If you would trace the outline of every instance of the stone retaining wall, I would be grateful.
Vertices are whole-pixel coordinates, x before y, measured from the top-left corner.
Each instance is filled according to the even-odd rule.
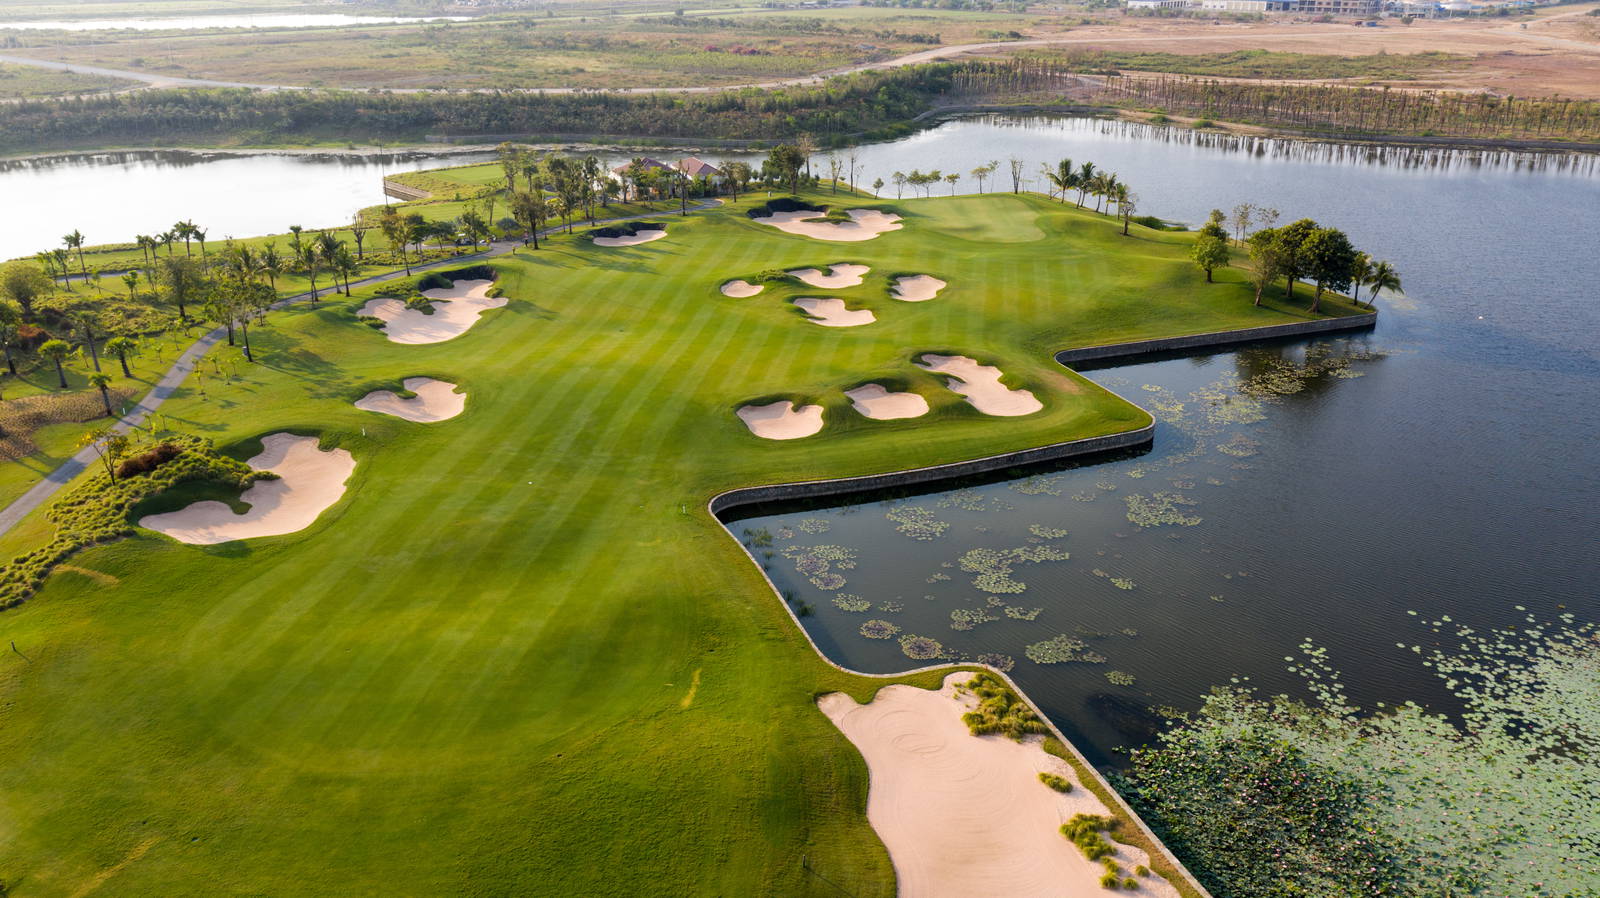
[[[1227,347],[1259,341],[1370,329],[1376,324],[1377,312],[1356,315],[1193,335],[1101,345],[1060,351],[1055,354],[1056,362],[1068,367],[1085,362],[1130,361],[1140,356],[1175,351]]]

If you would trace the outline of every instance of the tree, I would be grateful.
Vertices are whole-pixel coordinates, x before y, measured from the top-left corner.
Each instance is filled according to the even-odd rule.
[[[991,160],[990,162],[976,167],[971,172],[972,176],[978,181],[979,187],[979,193],[984,193],[984,182],[997,171],[999,164],[998,160]]]
[[[23,316],[29,318],[33,317],[35,300],[53,290],[54,284],[41,268],[23,261],[15,261],[0,267],[0,294],[16,303],[20,308]]]
[[[299,262],[308,277],[312,303],[318,302],[319,297],[317,282],[317,277],[320,272],[321,256],[314,244],[301,245],[300,251]]]
[[[272,290],[276,293],[276,277],[284,272],[284,261],[278,252],[275,243],[268,243],[262,250],[259,256],[258,270],[267,277]]]
[[[848,182],[850,191],[853,195],[856,191],[856,173],[858,162],[858,154],[856,150],[852,148],[848,152],[846,157],[848,165]]]
[[[112,377],[102,372],[97,371],[87,377],[87,383],[99,390],[107,416],[115,417],[109,394],[109,386],[113,381]]]
[[[363,245],[365,234],[371,229],[370,225],[364,223],[359,213],[355,216],[350,230],[356,245],[357,251],[357,261],[364,261],[364,249]]]
[[[944,179],[950,186],[950,192],[952,196],[955,194],[956,185],[960,178],[960,175],[956,173],[952,173],[945,175]]]
[[[1393,292],[1402,291],[1402,287],[1400,277],[1394,267],[1388,261],[1379,261],[1374,264],[1367,282],[1370,288],[1368,304],[1375,307],[1375,302],[1380,291],[1387,290]]]
[[[1315,221],[1310,219],[1301,219],[1277,229],[1278,240],[1283,246],[1287,254],[1282,273],[1287,281],[1286,298],[1292,301],[1294,285],[1296,281],[1308,276],[1311,266],[1309,256],[1301,250],[1307,240],[1319,227]]]
[[[522,151],[510,142],[501,142],[496,149],[506,182],[507,193],[514,193],[516,176],[521,169],[521,161]]]
[[[1278,278],[1287,275],[1295,252],[1283,242],[1278,229],[1261,229],[1249,236],[1247,243],[1253,267],[1251,282],[1255,289],[1253,305],[1261,307],[1263,292]]]
[[[1076,185],[1079,191],[1079,196],[1077,204],[1079,208],[1083,207],[1086,194],[1094,185],[1097,173],[1095,164],[1091,162],[1085,162],[1079,168]]]
[[[67,342],[59,339],[51,339],[41,344],[38,350],[40,355],[51,360],[54,364],[58,375],[59,387],[65,390],[68,386],[63,367],[63,360],[71,353],[71,347]]]
[[[350,279],[352,275],[359,275],[361,267],[360,263],[341,240],[330,261],[331,268],[335,274],[342,278],[344,285],[344,295],[350,296]]]
[[[78,312],[76,316],[80,328],[84,337],[84,345],[89,349],[95,371],[99,373],[101,369],[95,342],[95,328],[96,320],[93,312],[86,310]]]
[[[191,225],[191,233],[199,244],[202,254],[203,259],[206,254],[206,248],[205,248],[208,231]]]
[[[1067,192],[1076,185],[1076,173],[1071,159],[1061,159],[1053,170],[1047,165],[1040,168],[1053,188],[1053,192],[1060,192],[1060,201],[1064,204],[1067,198]]]
[[[205,279],[202,269],[189,258],[170,255],[161,261],[157,269],[158,276],[167,293],[168,298],[178,307],[180,320],[187,317],[187,304],[196,300],[205,284]]]
[[[1361,287],[1367,284],[1371,274],[1373,263],[1369,255],[1364,252],[1357,252],[1350,273],[1351,283],[1353,287],[1352,299],[1359,307],[1360,303],[1359,295]]]
[[[1248,202],[1242,202],[1233,207],[1231,223],[1233,227],[1235,240],[1242,243],[1246,233],[1249,229],[1256,211],[1255,204]]]
[[[128,289],[130,301],[136,299],[137,295],[136,291],[141,276],[137,270],[129,270],[120,278]]]
[[[116,477],[115,471],[117,462],[128,450],[129,440],[124,434],[98,429],[86,433],[80,437],[77,444],[79,448],[93,448],[101,460],[111,481],[115,483]]]
[[[1313,302],[1307,311],[1314,313],[1320,312],[1320,302],[1325,290],[1343,293],[1350,289],[1351,273],[1355,263],[1356,251],[1345,233],[1335,228],[1318,228],[1309,235],[1300,250],[1307,267],[1307,276],[1315,283]]]
[[[770,151],[766,161],[779,177],[788,182],[790,194],[798,193],[798,181],[801,168],[807,164],[808,158],[800,146],[784,144],[775,147]]]
[[[389,206],[380,220],[379,227],[392,249],[398,251],[408,276],[411,274],[409,259],[406,253],[406,245],[409,241],[409,230],[406,223],[393,208]]]
[[[1013,193],[1020,193],[1024,163],[1022,159],[1013,156],[1008,158],[1011,179],[1013,187]]]
[[[836,155],[830,154],[827,158],[829,168],[831,185],[831,192],[837,195],[837,188],[844,170],[844,163]]]
[[[1213,269],[1228,266],[1230,256],[1227,234],[1217,222],[1209,222],[1200,231],[1191,249],[1191,257],[1197,266],[1205,272],[1207,284],[1213,282]]]
[[[873,194],[878,196],[884,184],[883,178],[879,177],[874,179],[872,186]]]
[[[1128,236],[1132,217],[1137,208],[1138,196],[1124,183],[1118,183],[1114,191],[1118,206],[1118,213],[1122,223],[1122,236]]]
[[[903,189],[908,180],[906,175],[900,171],[895,171],[892,175],[892,179],[897,189],[897,199],[903,198]]]
[[[84,235],[76,229],[62,238],[67,250],[76,250],[77,257],[80,264],[80,271],[87,278],[87,271],[83,256]]]
[[[512,194],[511,205],[512,216],[524,230],[524,246],[531,239],[534,250],[539,248],[538,233],[543,224],[548,208],[542,196],[529,192],[516,192]]]
[[[137,344],[133,339],[125,336],[119,336],[111,338],[105,344],[103,349],[117,357],[125,377],[132,377],[128,363],[128,356],[135,352]]]
[[[0,300],[0,346],[3,350],[6,363],[9,371],[14,377],[17,373],[17,368],[12,354],[13,344],[17,338],[22,318],[21,308],[13,302],[8,300]]]

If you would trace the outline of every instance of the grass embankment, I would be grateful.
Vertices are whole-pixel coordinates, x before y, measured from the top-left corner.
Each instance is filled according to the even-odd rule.
[[[57,96],[67,96],[123,89],[133,86],[137,83],[126,79],[86,74],[78,72],[57,71],[12,64],[0,64],[0,99],[9,100],[30,99]]]
[[[841,674],[817,657],[741,549],[703,509],[707,498],[731,487],[930,465],[1142,425],[1145,413],[1052,363],[1049,352],[1066,346],[1281,322],[1303,317],[1297,309],[1255,308],[1238,271],[1209,286],[1186,259],[1189,236],[1137,228],[1125,239],[1110,220],[1029,195],[895,202],[907,226],[863,244],[828,244],[778,233],[743,214],[752,201],[670,222],[668,238],[631,249],[603,249],[575,236],[497,263],[509,302],[454,342],[399,346],[353,317],[363,298],[293,309],[253,336],[261,362],[200,396],[185,386],[163,411],[174,425],[232,447],[276,430],[313,431],[353,452],[359,464],[343,499],[304,533],[198,549],[149,534],[80,553],[25,605],[0,615],[0,638],[26,654],[0,656],[0,874],[22,895],[72,895],[106,876],[105,894],[564,894],[893,895],[892,868],[864,817],[868,777],[861,757],[813,705],[816,694],[843,690],[864,701],[884,682]],[[831,293],[879,313],[876,325],[840,331],[807,324],[776,289],[738,301],[716,291],[727,278],[842,261],[871,265],[865,285]],[[1045,401],[1042,413],[1015,419],[983,417],[909,362],[921,350],[960,350],[998,366]],[[354,398],[418,373],[458,382],[469,397],[464,415],[421,426],[352,408]],[[732,413],[746,399],[778,393],[825,404],[828,426],[814,438],[778,443],[754,438]],[[934,410],[921,420],[871,423],[848,410],[839,390],[885,375],[926,394]],[[887,299],[887,275],[923,271],[950,282],[939,299],[914,305]]]

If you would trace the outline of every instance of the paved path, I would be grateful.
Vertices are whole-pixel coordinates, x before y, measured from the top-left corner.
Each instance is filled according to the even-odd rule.
[[[205,334],[185,350],[140,402],[108,429],[112,433],[126,433],[137,428],[173,394],[209,350],[226,337],[226,329],[220,326]],[[98,463],[100,457],[93,447],[85,447],[0,511],[0,536],[5,533],[43,504],[92,464]],[[353,281],[351,287],[363,287],[413,276],[418,272],[507,255],[523,245],[519,240],[496,242],[483,252],[455,257],[413,267],[409,275],[404,270]],[[642,219],[658,219],[678,214],[675,210],[597,220],[593,226]],[[273,310],[310,298],[309,292],[285,298],[273,304]],[[689,206],[688,211],[703,211],[722,204],[720,199],[709,199]],[[541,237],[563,232],[564,225],[541,230]]]

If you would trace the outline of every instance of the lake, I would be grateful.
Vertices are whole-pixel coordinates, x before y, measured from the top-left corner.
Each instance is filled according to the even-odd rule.
[[[314,13],[310,14],[255,14],[83,20],[39,20],[12,22],[0,21],[0,30],[54,30],[73,31],[132,30],[179,30],[249,28],[275,29],[313,27],[327,27],[472,20],[470,16],[443,16],[421,17],[377,16]]]
[[[1524,615],[1600,617],[1600,517],[1596,471],[1600,464],[1600,311],[1592,297],[1600,270],[1600,174],[1592,157],[1532,156],[1221,139],[1085,120],[992,119],[957,123],[860,154],[874,167],[967,169],[988,158],[1075,159],[1115,170],[1140,194],[1142,211],[1191,222],[1245,199],[1346,229],[1358,245],[1395,262],[1408,295],[1382,299],[1380,326],[1371,334],[1217,353],[1086,372],[1159,417],[1149,453],[1005,482],[896,499],[872,496],[832,508],[791,509],[732,522],[730,530],[751,542],[777,585],[814,609],[803,624],[831,659],[864,672],[892,672],[931,663],[906,657],[898,637],[932,636],[951,658],[1008,661],[1019,684],[1099,763],[1116,763],[1118,748],[1149,738],[1158,706],[1191,710],[1213,685],[1253,685],[1267,693],[1303,694],[1287,660],[1307,639],[1326,650],[1358,703],[1447,700],[1418,657],[1396,645],[1437,640],[1410,612],[1483,626],[1516,625]],[[839,550],[855,554],[842,586],[796,570]],[[899,628],[887,639],[861,635],[868,619]]]

